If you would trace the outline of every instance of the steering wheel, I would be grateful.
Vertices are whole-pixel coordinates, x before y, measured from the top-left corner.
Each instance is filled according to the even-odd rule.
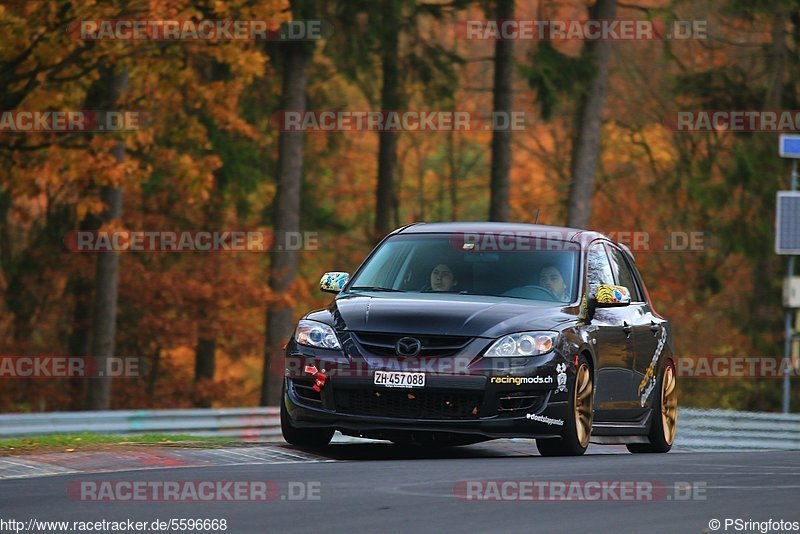
[[[559,300],[555,294],[549,289],[543,286],[537,285],[527,285],[512,289],[504,293],[504,295],[513,296],[518,296],[526,298],[537,298],[534,296],[529,296],[531,291],[543,293],[548,298],[544,300],[558,301]]]

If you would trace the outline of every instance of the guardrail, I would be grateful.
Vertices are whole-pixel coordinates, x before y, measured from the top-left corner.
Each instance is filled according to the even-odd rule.
[[[769,449],[800,450],[800,414],[786,414],[755,412],[746,412],[722,410],[707,410],[684,408],[679,408],[678,421],[678,433],[676,437],[676,446],[704,449],[725,449],[729,450],[742,449]]]
[[[120,435],[165,434],[177,434],[208,437],[228,437],[236,440],[253,441],[276,441],[281,439],[278,407],[255,407],[250,408],[146,410],[125,410],[82,412],[55,412],[0,415],[0,439],[31,435],[92,432]]]
[[[227,437],[233,440],[252,441],[281,441],[278,407],[255,407],[248,408],[152,410],[129,410],[86,412],[58,412],[0,415],[0,439],[32,435],[90,432],[124,435],[155,433],[164,434],[180,434],[204,437]],[[771,449],[800,450],[800,414],[781,414],[681,408],[679,412],[676,446],[698,449]]]

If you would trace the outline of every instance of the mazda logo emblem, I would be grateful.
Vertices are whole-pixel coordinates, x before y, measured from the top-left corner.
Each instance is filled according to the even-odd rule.
[[[411,357],[416,356],[420,353],[422,346],[421,342],[417,339],[409,337],[403,337],[396,342],[395,351],[398,356],[407,356]]]

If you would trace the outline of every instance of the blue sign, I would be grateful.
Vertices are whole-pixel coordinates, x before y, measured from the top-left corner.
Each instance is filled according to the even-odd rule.
[[[778,255],[800,255],[800,192],[788,191],[779,191],[777,194],[776,229],[775,250]]]
[[[781,134],[779,142],[779,153],[781,157],[790,158],[800,158],[800,135]]]

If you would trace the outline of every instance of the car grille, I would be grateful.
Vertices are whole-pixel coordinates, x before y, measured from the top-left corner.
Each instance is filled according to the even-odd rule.
[[[408,388],[384,389],[348,389],[336,388],[335,399],[337,412],[355,415],[363,415],[419,419],[477,419],[483,397],[483,393],[471,392],[425,391]]]
[[[504,393],[498,396],[498,411],[506,411],[523,410],[536,412],[541,408],[545,401],[546,396],[539,392],[524,392]]]
[[[292,386],[296,395],[306,401],[321,404],[322,400],[320,393],[314,390],[311,380],[306,383],[297,380],[292,380]]]
[[[395,347],[398,340],[404,337],[413,337],[420,340],[422,347],[419,357],[451,356],[456,354],[470,342],[473,338],[457,336],[438,336],[387,334],[366,332],[353,332],[352,334],[356,341],[365,351],[368,355],[385,356],[396,356]]]

